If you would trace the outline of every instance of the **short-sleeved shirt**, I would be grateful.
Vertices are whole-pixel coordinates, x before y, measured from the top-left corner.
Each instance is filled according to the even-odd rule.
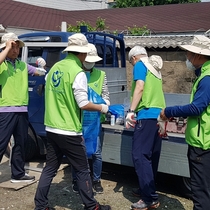
[[[143,63],[143,62],[140,61],[136,63],[133,70],[133,79],[134,81],[141,80],[145,82],[146,82],[146,78],[147,74],[148,71],[146,67]],[[148,109],[143,109],[137,113],[137,117],[136,115],[137,120],[144,119],[157,119],[157,118],[160,113],[161,109],[159,108],[146,108]]]

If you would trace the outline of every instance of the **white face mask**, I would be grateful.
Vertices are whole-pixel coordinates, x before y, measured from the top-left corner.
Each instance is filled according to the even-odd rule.
[[[189,70],[194,71],[196,70],[195,66],[187,59],[186,61],[186,65]]]
[[[84,62],[83,63],[84,67],[88,70],[92,69],[94,67],[95,63],[94,61],[94,63]]]

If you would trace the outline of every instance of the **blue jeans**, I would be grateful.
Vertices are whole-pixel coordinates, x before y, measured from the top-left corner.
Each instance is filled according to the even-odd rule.
[[[97,139],[97,143],[96,152],[92,155],[92,159],[93,173],[93,181],[99,181],[101,179],[102,163],[102,154],[101,156],[102,149],[100,137],[98,135]]]
[[[97,143],[96,152],[92,155],[92,159],[93,173],[93,181],[99,181],[101,179],[102,163],[102,156],[101,151],[102,153],[102,147],[100,137],[99,135],[97,138]],[[75,180],[76,180],[76,176],[74,171],[72,167],[72,179]]]

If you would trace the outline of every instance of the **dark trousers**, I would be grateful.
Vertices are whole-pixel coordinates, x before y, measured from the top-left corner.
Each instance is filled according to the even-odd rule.
[[[23,112],[11,113],[8,112],[4,113],[0,113],[0,163],[5,152],[11,137],[13,134],[14,140],[14,146],[12,150],[11,163],[11,171],[12,173],[11,178],[19,178],[25,175],[24,164],[25,166],[25,149],[24,145],[27,140],[28,136],[28,114],[27,112]]]
[[[141,194],[141,198],[146,202],[150,202],[155,201],[159,198],[156,192],[155,179],[157,172],[162,143],[162,139],[159,137],[158,132],[157,119],[147,119],[145,120],[139,120],[135,127],[134,132],[132,146],[132,154],[134,166],[138,177],[140,188]]]
[[[86,154],[86,151],[83,136],[71,136],[63,135],[47,132],[47,146],[46,165],[43,170],[41,175],[35,196],[35,210],[40,210],[44,209],[49,206],[48,202],[48,198],[47,198],[50,187],[52,180],[55,176],[60,165],[64,154],[72,166],[76,174],[77,184],[79,189],[79,193],[83,202],[85,209],[90,210],[94,209],[96,205],[97,201],[94,199],[90,174],[90,171]]]
[[[204,150],[200,148],[189,146],[188,149],[188,157],[190,172],[191,183],[191,187],[193,195],[193,200],[194,206],[193,210],[209,210],[210,208],[210,149],[206,150]]]

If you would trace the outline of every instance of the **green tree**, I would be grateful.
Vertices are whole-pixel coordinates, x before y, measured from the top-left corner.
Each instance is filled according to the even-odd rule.
[[[122,8],[133,7],[150,6],[157,5],[174,4],[189,3],[193,3],[202,2],[199,0],[115,0],[114,8]]]

